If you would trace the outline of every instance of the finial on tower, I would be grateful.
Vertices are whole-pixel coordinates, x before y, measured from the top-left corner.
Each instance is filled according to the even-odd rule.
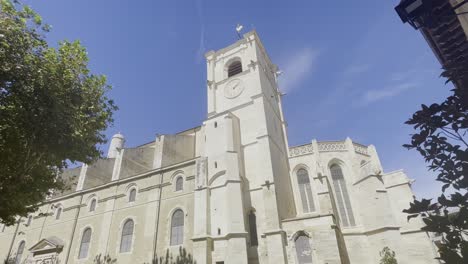
[[[244,25],[239,24],[238,23],[236,27],[236,31],[237,33],[238,39],[241,39],[242,38],[240,34],[241,30],[242,32],[243,26]]]

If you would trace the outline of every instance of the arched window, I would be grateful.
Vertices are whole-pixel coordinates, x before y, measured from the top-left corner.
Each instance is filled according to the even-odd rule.
[[[170,245],[179,245],[183,244],[184,223],[184,214],[182,210],[178,209],[173,213],[171,221],[171,236]]]
[[[92,199],[90,205],[89,210],[90,212],[94,212],[96,208],[96,199]]]
[[[60,219],[62,211],[62,208],[60,207],[58,207],[56,211],[56,220]]]
[[[78,259],[86,258],[87,257],[91,239],[91,228],[86,228],[84,232],[83,233],[79,251]]]
[[[242,65],[240,61],[235,61],[231,63],[228,68],[228,77],[230,77],[238,74],[242,72]]]
[[[298,263],[301,264],[311,264],[312,262],[312,253],[309,241],[309,237],[305,235],[301,235],[297,237],[295,241],[295,245]]]
[[[176,179],[175,191],[179,191],[183,190],[183,178],[184,177],[180,176]]]
[[[136,199],[136,189],[134,188],[130,190],[128,201],[130,202],[134,202]]]
[[[311,186],[308,173],[306,170],[301,168],[297,171],[297,175],[298,185],[302,203],[303,211],[304,213],[311,212],[315,211],[315,206],[312,193]]]
[[[345,226],[355,226],[355,221],[348,192],[346,183],[340,166],[335,164],[330,167],[331,176],[336,195],[336,200],[341,222]]]
[[[249,219],[250,241],[250,245],[253,246],[258,246],[257,225],[256,227],[256,216],[254,211],[251,211],[249,215]]]
[[[133,233],[134,231],[134,224],[133,220],[130,219],[126,221],[123,226],[121,239],[120,250],[121,253],[126,252],[130,252],[131,250]]]
[[[25,243],[25,241],[21,241],[18,247],[17,254],[16,252],[15,264],[17,264],[21,263],[22,256],[24,251]]]
[[[27,224],[25,225],[30,226],[32,222],[32,215],[28,216]]]

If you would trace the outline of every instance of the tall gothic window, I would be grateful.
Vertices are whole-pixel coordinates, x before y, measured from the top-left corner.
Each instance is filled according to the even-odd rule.
[[[62,211],[62,209],[60,206],[58,209],[57,207],[56,216],[56,220],[60,219]]]
[[[184,177],[180,176],[176,179],[176,184],[175,191],[178,191],[183,190],[183,178]]]
[[[30,226],[32,222],[32,215],[28,216],[27,224],[25,225]]]
[[[92,212],[94,212],[96,207],[96,199],[92,199],[90,205],[89,211]]]
[[[303,210],[304,213],[311,212],[315,211],[315,207],[312,194],[311,186],[308,173],[305,169],[299,169],[297,172],[297,177],[302,204]]]
[[[129,252],[131,251],[132,241],[134,229],[134,224],[133,220],[130,219],[126,221],[123,227],[121,241],[120,247],[120,251],[121,253],[125,252]]]
[[[136,189],[134,188],[132,189],[131,190],[129,194],[129,200],[127,201],[131,202],[134,202],[136,199]]]
[[[301,235],[297,237],[295,241],[295,245],[298,263],[301,264],[312,264],[312,252],[309,241],[309,237],[305,235]]]
[[[355,220],[354,218],[347,186],[340,166],[335,164],[330,167],[331,175],[336,195],[336,200],[341,222],[345,227],[350,226],[355,226]]]
[[[18,249],[16,255],[15,264],[20,264],[21,262],[22,257],[24,250],[25,245],[25,241],[21,241],[18,247]]]
[[[230,77],[238,74],[242,72],[242,65],[240,61],[235,61],[231,63],[228,68],[228,77]]]
[[[86,228],[84,232],[83,233],[80,245],[78,259],[82,259],[87,257],[91,239],[91,228]]]
[[[171,236],[170,245],[179,245],[183,244],[184,223],[184,215],[182,210],[178,209],[173,213],[171,221]]]
[[[257,225],[256,227],[256,216],[254,212],[252,210],[249,215],[249,220],[250,238],[250,245],[253,246],[258,246]]]

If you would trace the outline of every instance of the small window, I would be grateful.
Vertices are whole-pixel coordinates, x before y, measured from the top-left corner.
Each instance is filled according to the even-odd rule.
[[[96,208],[96,199],[92,199],[91,201],[89,210],[90,212],[94,212]]]
[[[301,264],[312,264],[312,253],[309,241],[309,237],[305,235],[300,235],[295,241],[295,245],[298,263]]]
[[[62,209],[60,206],[58,209],[57,207],[56,214],[56,218],[55,216],[56,220],[59,220],[61,216],[62,210]]]
[[[228,68],[228,77],[230,77],[238,74],[242,72],[242,65],[240,61],[235,61],[231,63]]]
[[[183,190],[183,178],[184,177],[180,176],[176,179],[176,184],[175,191],[179,191]]]
[[[182,210],[178,209],[173,213],[171,221],[171,237],[170,244],[171,246],[184,244],[183,243],[184,223],[184,214]]]
[[[125,222],[125,223],[122,230],[122,234],[120,248],[120,252],[122,253],[131,251],[132,241],[133,234],[134,230],[134,224],[133,220],[130,219]]]
[[[83,233],[82,240],[81,240],[79,252],[78,259],[82,259],[87,257],[90,244],[91,236],[91,228],[86,228],[84,232]]]
[[[128,201],[130,202],[134,202],[136,199],[136,189],[134,188],[132,189],[131,190],[129,194],[129,198]]]
[[[1,229],[2,231],[0,232],[4,232],[6,227],[6,225],[4,224],[1,225]]]
[[[32,222],[32,218],[31,214],[28,218],[26,226],[30,226]]]
[[[21,241],[18,247],[17,254],[16,252],[15,264],[20,264],[21,262],[22,257],[24,250],[25,245],[25,241]]]

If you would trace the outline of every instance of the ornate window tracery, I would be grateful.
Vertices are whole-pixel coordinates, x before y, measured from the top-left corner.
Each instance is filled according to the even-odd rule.
[[[298,183],[299,191],[301,198],[303,210],[304,213],[312,212],[315,211],[315,205],[313,199],[312,191],[308,171],[302,168],[297,171],[297,179]]]
[[[330,167],[331,175],[336,196],[336,200],[337,206],[339,213],[341,222],[344,227],[355,226],[355,221],[352,208],[350,199],[343,173],[342,169],[339,165],[335,164]]]

